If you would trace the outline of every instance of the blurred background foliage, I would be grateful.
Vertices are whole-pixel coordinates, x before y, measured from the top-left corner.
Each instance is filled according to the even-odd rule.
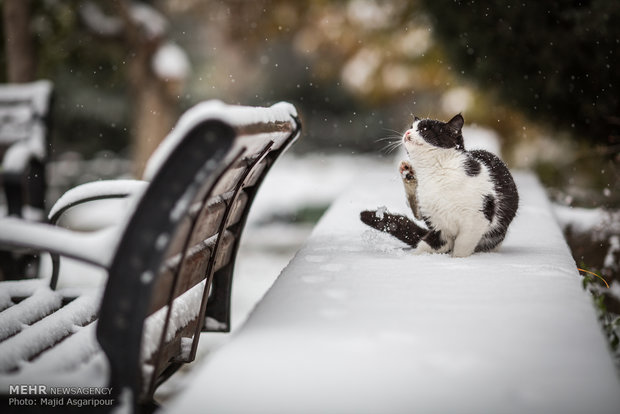
[[[215,98],[232,103],[266,105],[283,99],[296,103],[303,117],[306,134],[294,151],[382,152],[387,137],[396,137],[410,124],[413,115],[445,119],[461,111],[468,122],[495,129],[503,140],[504,156],[513,167],[535,168],[557,198],[576,205],[613,207],[620,205],[618,84],[620,71],[614,60],[620,40],[620,3],[612,0],[570,1],[493,1],[485,2],[440,0],[299,0],[158,0],[145,2],[168,20],[166,36],[186,51],[192,70],[173,96],[178,112],[201,100]],[[32,30],[36,47],[38,77],[52,79],[56,85],[53,152],[58,155],[70,149],[90,158],[104,150],[136,159],[132,123],[136,110],[129,93],[133,85],[128,67],[136,59],[137,49],[114,37],[103,38],[86,25],[82,11],[92,3],[112,17],[126,1],[31,0]],[[0,58],[6,60],[3,45]]]

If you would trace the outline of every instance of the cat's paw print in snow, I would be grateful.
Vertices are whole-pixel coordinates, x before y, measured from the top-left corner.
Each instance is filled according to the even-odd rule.
[[[346,267],[345,265],[338,263],[328,263],[320,266],[320,270],[331,272],[336,272],[344,270]]]
[[[312,263],[321,263],[325,262],[328,258],[327,256],[317,255],[306,255],[305,258],[306,261]]]
[[[343,300],[348,299],[349,295],[347,291],[342,289],[335,289],[331,288],[333,289],[325,289],[324,292],[325,296],[331,299],[338,300]]]
[[[333,278],[334,277],[322,274],[315,274],[313,275],[306,275],[301,277],[301,279],[304,283],[309,284],[319,284],[328,282],[332,280]]]

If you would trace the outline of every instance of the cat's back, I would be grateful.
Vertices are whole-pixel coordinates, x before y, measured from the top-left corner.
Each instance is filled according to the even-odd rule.
[[[482,150],[473,150],[471,151],[467,151],[469,161],[474,168],[475,169],[479,169],[480,164],[486,167],[492,180],[497,184],[501,185],[508,190],[513,189],[516,194],[516,186],[513,178],[506,164],[496,155],[488,151]]]
[[[482,150],[467,151],[469,167],[473,170],[482,170],[484,167],[488,172],[489,176],[504,213],[509,222],[513,218],[518,207],[518,195],[517,188],[511,173],[505,163],[496,155],[488,151]]]

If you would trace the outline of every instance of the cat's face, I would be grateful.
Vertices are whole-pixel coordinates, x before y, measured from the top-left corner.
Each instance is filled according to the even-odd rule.
[[[459,114],[446,123],[437,120],[425,119],[422,120],[416,117],[410,129],[406,131],[403,137],[403,143],[406,149],[409,154],[430,149],[434,149],[438,148],[445,149],[449,149],[464,150],[463,138],[461,131],[464,121],[462,116]]]

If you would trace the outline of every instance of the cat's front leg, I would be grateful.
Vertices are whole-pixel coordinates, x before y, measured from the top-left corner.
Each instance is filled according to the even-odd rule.
[[[484,234],[487,228],[485,227],[486,223],[482,220],[471,220],[463,225],[461,227],[458,234],[455,239],[452,254],[455,257],[467,257],[474,253],[477,246]]]
[[[437,253],[447,253],[452,249],[453,245],[453,239],[446,239],[442,236],[442,232],[437,230],[430,230],[420,241],[414,253],[416,254]]]
[[[404,186],[407,200],[409,205],[412,210],[413,214],[416,219],[422,220],[422,218],[417,197],[417,186],[418,184],[415,172],[410,162],[406,161],[401,161],[399,168],[399,172],[403,181]]]

